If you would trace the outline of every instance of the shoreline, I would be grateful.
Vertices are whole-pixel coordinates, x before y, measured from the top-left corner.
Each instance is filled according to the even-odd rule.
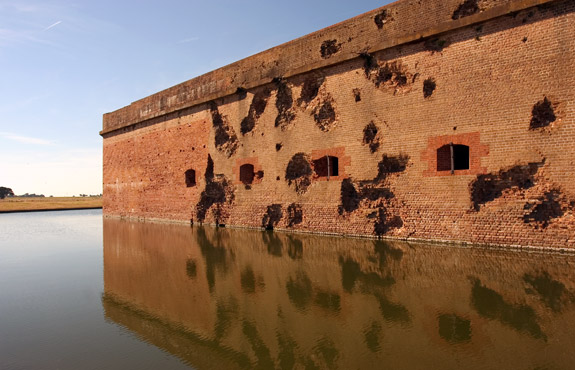
[[[83,209],[93,209],[102,208],[103,202],[101,197],[14,197],[0,200],[0,214],[4,213],[27,212],[52,211]]]
[[[32,209],[10,210],[0,210],[0,214],[15,213],[23,213],[38,212],[59,211],[83,210],[96,209],[102,209],[102,206],[95,206],[93,207],[82,207],[72,208],[74,207],[60,208]]]

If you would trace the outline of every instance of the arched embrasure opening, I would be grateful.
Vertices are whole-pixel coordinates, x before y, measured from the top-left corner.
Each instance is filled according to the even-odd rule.
[[[245,164],[241,166],[240,167],[240,180],[243,184],[248,185],[252,184],[255,176],[254,170],[254,166],[251,164]]]
[[[196,186],[196,174],[195,170],[191,169],[190,169],[186,171],[185,172],[185,179],[186,187],[192,187]]]

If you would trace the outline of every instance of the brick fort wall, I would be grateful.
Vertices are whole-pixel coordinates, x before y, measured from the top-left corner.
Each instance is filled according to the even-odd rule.
[[[564,0],[418,1],[402,0],[245,59],[153,95],[104,116],[104,215],[109,216],[345,234],[491,244],[575,248],[575,90],[575,2]]]

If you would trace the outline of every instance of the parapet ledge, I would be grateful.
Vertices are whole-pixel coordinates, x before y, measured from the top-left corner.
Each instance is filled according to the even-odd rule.
[[[556,0],[495,0],[495,6],[459,19],[452,19],[453,12],[464,0],[449,0],[429,1],[401,0],[280,45],[189,80],[132,103],[130,105],[113,112],[104,114],[102,136],[138,123],[195,106],[245,90],[271,83],[274,78],[281,77],[286,78],[334,65],[356,58],[362,53],[372,53],[400,45],[425,39],[458,29]],[[331,43],[334,48],[327,53],[321,51],[326,41]]]

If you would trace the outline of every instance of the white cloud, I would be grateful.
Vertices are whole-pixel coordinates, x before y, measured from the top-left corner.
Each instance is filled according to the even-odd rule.
[[[12,133],[4,132],[0,132],[0,137],[25,144],[44,145],[51,145],[55,144],[52,141],[44,139],[25,136],[20,135]]]

